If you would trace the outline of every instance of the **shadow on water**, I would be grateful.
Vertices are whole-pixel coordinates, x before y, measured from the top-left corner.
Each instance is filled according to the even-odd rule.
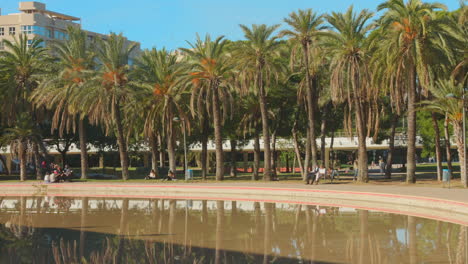
[[[250,202],[246,201],[205,201],[150,199],[128,199],[49,197],[4,197],[0,203],[0,263],[217,263],[407,263],[438,262],[465,263],[468,258],[468,236],[467,227],[428,219],[372,211],[310,205]]]

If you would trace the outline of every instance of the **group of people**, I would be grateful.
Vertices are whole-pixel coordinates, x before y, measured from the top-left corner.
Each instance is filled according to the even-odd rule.
[[[176,180],[176,178],[174,172],[171,170],[169,170],[168,174],[161,179],[164,181],[171,181]],[[158,173],[153,169],[152,169],[149,174],[145,178],[146,180],[153,179],[158,179]]]
[[[47,183],[57,183],[61,182],[70,181],[72,177],[73,173],[73,172],[68,165],[65,165],[63,169],[57,164],[51,163],[48,167],[46,163],[44,160],[42,164],[41,165],[44,172],[45,170],[44,182]]]
[[[322,178],[324,179],[328,176],[330,179],[332,183],[335,178],[335,177],[339,177],[339,174],[337,170],[331,167],[330,166],[327,170],[322,164],[320,167],[316,166],[315,168],[308,172],[306,179],[306,184],[318,184],[320,179]]]

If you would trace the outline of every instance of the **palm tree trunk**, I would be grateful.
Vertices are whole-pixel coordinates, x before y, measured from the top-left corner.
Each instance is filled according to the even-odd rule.
[[[452,163],[451,146],[449,129],[449,121],[448,116],[445,116],[444,126],[445,142],[446,153],[447,161],[447,166],[449,170],[450,176],[451,179],[453,176],[453,168]]]
[[[452,123],[456,140],[458,153],[460,164],[460,169],[462,182],[463,184],[463,176],[466,168],[466,164],[464,164],[464,159],[466,154],[464,148],[465,140],[464,142],[463,133],[463,123],[457,121]]]
[[[128,166],[129,162],[128,157],[127,146],[126,141],[124,135],[123,126],[121,117],[120,108],[118,103],[114,104],[114,119],[117,129],[117,140],[119,148],[120,160],[122,171],[122,179],[124,180],[128,180],[129,176]]]
[[[435,112],[432,112],[431,114],[435,135],[435,150],[436,154],[437,170],[437,180],[440,181],[442,180],[442,152],[440,144],[440,132],[437,117]]]
[[[42,178],[42,170],[39,157],[40,156],[39,151],[39,147],[37,142],[33,142],[32,144],[33,150],[34,159],[35,167],[36,178],[37,180],[41,180]]]
[[[213,103],[212,108],[213,106],[213,121],[215,138],[216,158],[216,180],[221,182],[224,178],[224,166],[223,153],[222,124],[221,119],[220,106],[218,90],[218,84],[215,80],[215,83],[212,83]]]
[[[149,139],[150,146],[151,152],[151,168],[157,172],[158,166],[158,155],[159,157],[158,144],[157,137],[155,132],[152,132]]]
[[[236,170],[237,172],[236,162],[237,150],[236,152],[237,140],[233,139],[230,140],[231,150],[231,161],[230,176],[232,177],[236,177],[237,175]]]
[[[256,129],[254,136],[254,164],[253,169],[252,180],[256,181],[259,179],[259,175],[258,173],[260,165],[260,142],[259,133]]]
[[[391,132],[389,140],[389,147],[387,157],[386,165],[385,178],[387,179],[391,179],[393,161],[393,157],[395,146],[394,147],[395,140],[395,136],[396,128],[398,120],[398,115],[394,115],[391,122]]]
[[[305,180],[306,178],[306,170],[303,165],[299,147],[299,144],[297,134],[295,127],[293,127],[292,131],[294,146],[294,148],[296,159],[299,165],[301,172],[302,179]],[[295,165],[293,168],[293,174],[295,171]]]
[[[355,98],[355,109],[356,125],[358,137],[358,181],[367,183],[369,181],[368,174],[368,165],[367,163],[368,161],[366,143],[366,132],[364,120],[363,121],[364,116],[362,106],[358,98]]]
[[[311,142],[309,146],[311,147],[312,165],[314,168],[317,164],[317,147],[315,141],[316,136],[315,135],[315,94],[315,90],[317,82],[316,78],[311,79],[309,68],[309,43],[306,42],[302,44],[304,59],[304,64],[306,75],[307,91],[306,95],[307,105],[308,129],[310,134],[310,138],[308,138]]]
[[[87,138],[86,131],[83,118],[82,120],[81,118],[79,121],[79,139],[80,147],[81,175],[81,179],[87,179],[88,162],[87,145]]]
[[[268,109],[267,104],[266,93],[264,88],[263,77],[263,65],[260,63],[257,70],[258,72],[258,81],[257,79],[259,91],[260,105],[262,124],[263,140],[264,140],[263,144],[264,152],[264,174],[263,181],[272,181],[271,172],[271,160],[270,141],[270,137],[268,119]]]
[[[21,141],[18,146],[18,152],[20,163],[20,181],[25,181],[27,172],[26,164],[27,160],[26,155],[26,143],[25,141]]]
[[[203,129],[203,134],[201,137],[201,145],[202,149],[201,154],[201,161],[202,179],[205,180],[207,179],[208,171],[207,160],[208,162],[208,151],[207,147],[208,141],[208,133],[209,127],[208,120],[207,116],[204,116],[203,119],[203,125],[202,123]]]
[[[320,150],[321,158],[321,162],[324,166],[326,165],[325,162],[326,158],[325,155],[326,147],[326,143],[325,139],[326,139],[327,122],[326,118],[328,107],[329,106],[325,106],[323,115],[321,123],[321,152]]]
[[[271,163],[272,165],[272,176],[275,180],[277,176],[276,168],[277,170],[277,160],[276,143],[276,132],[275,130],[272,134],[272,154],[272,159]]]
[[[305,157],[303,165],[304,167],[304,173],[303,177],[307,177],[306,176],[310,168],[311,152],[311,145],[310,147],[311,142],[310,138],[311,138],[310,132],[311,131],[307,130],[307,135],[305,153]],[[316,167],[312,167],[313,170]]]
[[[408,95],[407,122],[408,122],[407,133],[408,138],[407,141],[407,174],[406,183],[416,183],[416,177],[415,173],[416,169],[416,164],[415,160],[416,152],[416,106],[416,70],[413,62],[409,68],[410,70]]]
[[[169,170],[176,174],[176,162],[175,143],[174,132],[173,125],[172,116],[171,116],[168,121],[168,128],[169,128],[166,135],[167,143],[167,148],[169,163]]]
[[[159,147],[160,147],[159,158],[159,166],[161,167],[165,167],[165,156],[164,149],[165,149],[163,145],[164,142],[161,134],[158,134],[157,138]]]

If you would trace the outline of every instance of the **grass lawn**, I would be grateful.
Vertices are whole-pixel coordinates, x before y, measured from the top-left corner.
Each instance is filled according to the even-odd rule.
[[[437,187],[441,187],[442,183],[437,181],[436,168],[436,164],[418,164],[417,169],[417,183],[410,186]],[[130,178],[127,182],[120,179],[102,179],[72,180],[75,182],[96,182],[117,183],[121,182],[140,183],[172,183],[159,180],[145,180],[144,177],[148,173],[148,169],[142,168],[129,168],[130,174]],[[405,181],[406,173],[395,169],[391,179],[384,179],[382,175],[376,170],[369,170],[370,176],[369,184],[384,185],[407,185]],[[304,184],[299,173],[279,173],[278,176],[279,181],[274,181],[279,184]],[[363,184],[352,181],[353,171],[347,173],[341,172],[339,180],[330,183],[330,179],[321,180],[321,184]],[[235,177],[226,174],[223,182],[227,183],[232,182],[243,182],[247,183],[252,181],[252,173],[240,173]],[[89,173],[102,173],[119,177],[121,172],[121,168],[90,168]],[[454,166],[455,171],[454,175],[455,179],[451,180],[450,188],[462,188],[459,176],[459,166]],[[217,182],[214,174],[209,174],[207,180],[202,180],[199,176],[195,176],[190,182],[201,183],[212,183]],[[18,182],[19,175],[0,175],[0,182]],[[28,182],[38,182],[33,175],[28,175]],[[178,173],[177,176],[178,179],[183,179],[183,174]],[[75,169],[74,172],[79,176],[79,169]],[[261,179],[262,174],[260,174],[260,178],[259,183],[265,182]],[[182,168],[177,168],[181,170]],[[178,182],[184,181],[180,180]]]

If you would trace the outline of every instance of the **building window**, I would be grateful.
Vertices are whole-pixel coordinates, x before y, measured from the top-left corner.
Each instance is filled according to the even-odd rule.
[[[21,26],[21,33],[24,34],[33,34],[43,36],[48,38],[52,38],[52,35],[50,30],[44,27],[40,26],[31,26],[27,25],[29,26]]]
[[[54,38],[60,40],[67,40],[68,38],[68,34],[57,30],[55,30],[54,33]]]
[[[0,27],[0,36],[4,36],[4,28],[2,27]]]
[[[33,32],[33,26],[21,26],[21,34],[32,34]]]
[[[16,31],[16,28],[14,27],[9,27],[9,35],[15,35]]]
[[[5,49],[5,45],[3,41],[1,39],[0,42],[0,50],[4,50]]]

